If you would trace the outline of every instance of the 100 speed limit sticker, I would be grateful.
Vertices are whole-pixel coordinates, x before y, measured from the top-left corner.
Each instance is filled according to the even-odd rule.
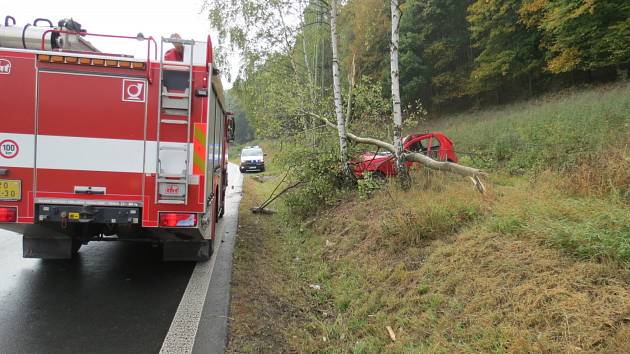
[[[0,141],[0,157],[4,158],[9,159],[13,158],[17,156],[19,152],[19,148],[18,144],[14,141],[9,139],[5,139],[5,140]]]

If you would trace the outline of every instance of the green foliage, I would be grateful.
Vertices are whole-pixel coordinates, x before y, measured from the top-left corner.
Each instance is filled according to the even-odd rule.
[[[357,182],[357,188],[359,195],[360,199],[370,199],[376,192],[380,190],[385,186],[385,182],[384,177],[380,176],[376,176],[370,172],[366,172],[363,179],[359,179]]]
[[[455,110],[489,102],[498,103],[581,82],[627,78],[630,64],[630,2],[623,0],[409,0],[402,3],[402,15],[400,29],[400,75],[403,106],[415,106],[418,100],[434,112]],[[272,137],[307,129],[316,125],[304,111],[326,115],[332,112],[329,13],[328,3],[317,0],[302,0],[289,2],[254,0],[205,0],[205,8],[214,27],[218,29],[221,45],[217,51],[217,62],[225,64],[227,49],[240,51],[244,58],[237,82],[236,94],[256,131],[263,137]],[[364,76],[372,77],[371,85],[380,86],[382,98],[389,102],[389,44],[391,27],[389,3],[378,0],[350,0],[342,4],[338,21],[340,58],[342,69],[342,91],[346,94],[354,62],[357,82]],[[383,114],[376,114],[374,120],[382,119]],[[296,21],[287,21],[299,14]]]
[[[243,144],[255,138],[255,136],[252,128],[250,125],[248,117],[246,112],[240,104],[238,100],[228,91],[226,94],[227,105],[229,110],[235,113],[234,117],[235,125],[235,144]]]
[[[301,130],[310,121],[301,111],[309,108],[306,104],[308,100],[308,90],[295,79],[295,75],[290,58],[284,55],[275,55],[267,60],[260,68],[249,76],[247,80],[237,80],[232,90],[243,108],[255,130],[258,137],[274,137],[291,134]]]
[[[279,159],[291,171],[291,180],[303,182],[301,186],[288,194],[285,200],[290,215],[299,219],[304,219],[331,205],[337,195],[343,186],[338,159],[338,153],[334,150],[330,151],[315,149],[300,145],[286,146]]]
[[[343,65],[350,74],[353,60],[355,61],[357,79],[363,76],[369,76],[375,79],[377,83],[381,83],[381,88],[389,89],[389,58],[387,54],[389,50],[389,39],[391,27],[390,7],[388,2],[380,0],[350,0],[343,9],[339,18],[339,32],[342,39],[340,50]]]
[[[630,50],[627,44],[628,36],[630,32],[630,3],[624,0],[528,0],[523,2],[520,12],[524,22],[531,28],[537,28],[541,30],[543,35],[541,45],[547,49],[546,53],[547,69],[554,73],[569,72],[577,70],[592,70],[627,63],[630,59]]]
[[[522,0],[477,0],[468,8],[470,29],[473,45],[480,52],[475,59],[475,67],[470,76],[470,87],[473,94],[487,91],[496,90],[505,82],[518,80],[526,75],[530,76],[541,70],[542,54],[538,51],[539,35],[536,31],[527,29],[519,20],[518,11]]]
[[[473,60],[470,44],[470,36],[466,20],[466,9],[471,1],[453,0],[410,0],[405,3],[401,23],[400,57],[401,65],[401,85],[404,102],[411,102],[418,98],[422,98],[425,103],[441,104],[463,96],[467,94],[467,83]]]
[[[381,85],[374,82],[369,76],[363,76],[356,86],[353,93],[353,112],[349,120],[349,130],[357,134],[383,139],[390,139],[392,135],[390,126],[392,109],[391,102],[386,98]]]

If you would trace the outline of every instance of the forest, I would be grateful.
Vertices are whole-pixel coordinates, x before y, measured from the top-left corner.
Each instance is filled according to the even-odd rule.
[[[400,85],[405,117],[427,112],[431,118],[447,113],[512,102],[582,84],[607,82],[627,79],[630,59],[630,3],[623,0],[409,0],[401,2],[400,41]],[[307,96],[313,108],[331,107],[331,64],[329,8],[325,1],[261,2],[248,0],[241,4],[246,11],[237,13],[253,25],[260,23],[256,30],[244,30],[238,26],[229,27],[225,16],[215,21],[224,31],[224,40],[245,50],[245,64],[235,80],[233,95],[238,96],[259,136],[277,136],[302,129],[305,118],[298,108]],[[350,114],[376,119],[389,115],[389,55],[391,26],[390,3],[382,0],[350,0],[340,5],[338,25],[340,61],[345,97],[349,93],[347,87],[353,85],[357,109]]]

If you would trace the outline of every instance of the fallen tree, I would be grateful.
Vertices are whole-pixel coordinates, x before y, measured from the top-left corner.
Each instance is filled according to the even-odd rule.
[[[487,173],[475,168],[470,167],[447,161],[438,161],[422,154],[406,150],[401,155],[402,161],[411,161],[420,163],[425,166],[432,169],[449,172],[469,178],[481,193],[485,193],[485,187],[480,178],[488,175]],[[347,138],[356,143],[377,146],[396,155],[396,149],[394,145],[375,138],[361,137],[346,131]],[[313,112],[304,111],[302,112],[323,122],[329,127],[333,129],[337,129],[336,125],[326,118]]]

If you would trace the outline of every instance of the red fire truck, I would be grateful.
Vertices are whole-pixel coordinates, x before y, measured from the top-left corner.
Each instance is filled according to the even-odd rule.
[[[209,35],[206,42],[166,38],[157,41],[141,34],[132,37],[88,33],[74,20],[61,20],[56,26],[47,20],[38,19],[31,25],[19,27],[10,15],[0,26],[0,227],[23,234],[23,257],[50,259],[69,258],[90,241],[119,240],[161,243],[164,260],[206,260],[211,256],[216,221],[222,215],[227,177],[227,143],[233,138],[234,124],[226,108],[219,72],[213,64],[212,46]],[[103,37],[109,40],[140,42],[146,45],[146,58],[139,59],[127,54],[102,53],[90,41]],[[175,44],[184,46],[183,60],[176,62],[162,60],[164,51]]]

